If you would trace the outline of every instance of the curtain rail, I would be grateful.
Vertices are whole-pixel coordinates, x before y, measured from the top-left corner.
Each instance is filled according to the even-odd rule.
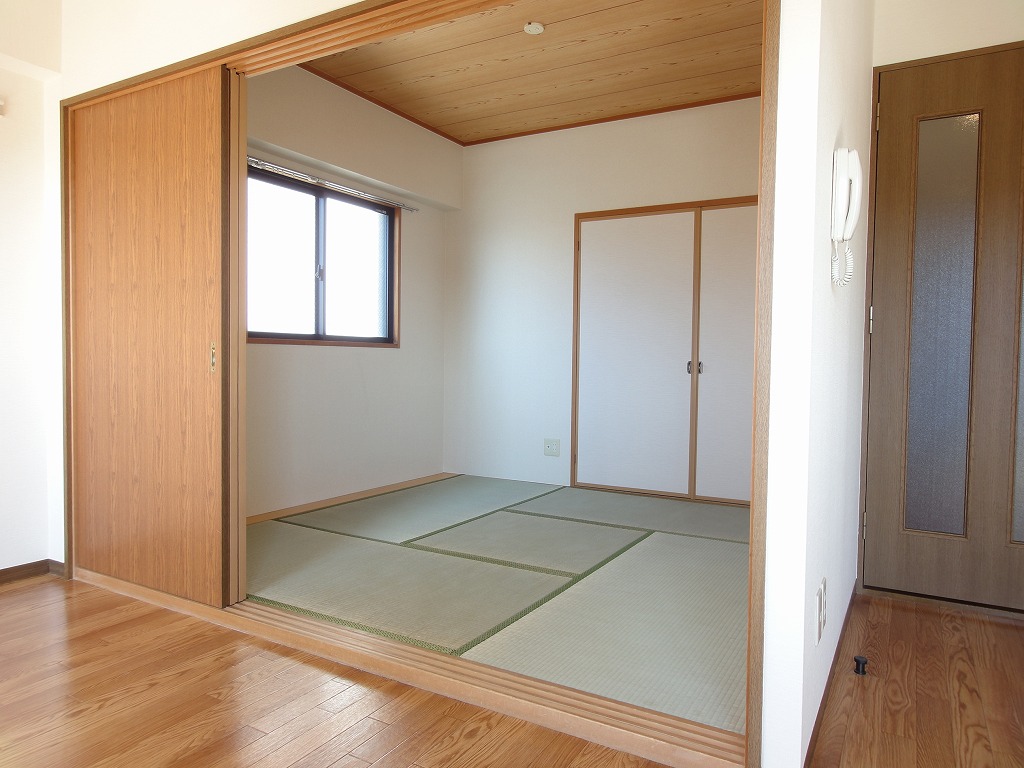
[[[420,209],[408,205],[337,184],[308,174],[283,167],[248,155],[247,161],[248,165],[257,169],[313,184],[373,202],[399,208],[411,212],[416,212]]]

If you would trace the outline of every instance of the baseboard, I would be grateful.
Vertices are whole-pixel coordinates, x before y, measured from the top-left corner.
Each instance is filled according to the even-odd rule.
[[[57,575],[63,577],[65,573],[64,564],[53,560],[42,560],[6,568],[0,570],[0,585],[42,575]]]
[[[818,709],[807,751],[804,760],[804,768],[807,768],[816,748],[820,729],[827,703],[832,692],[840,660],[839,655],[844,646],[844,642],[846,637],[852,612],[853,603],[859,592],[855,587],[850,596],[844,618],[843,624],[830,669],[829,675],[826,684]]]
[[[355,492],[341,496],[319,501],[312,502],[283,509],[251,516],[246,519],[247,525],[304,513],[384,494],[459,476],[454,473],[439,473],[437,474],[367,490]]]
[[[920,594],[890,590],[879,587],[861,585],[858,589],[858,593],[867,597],[873,596],[880,596],[899,601],[930,606],[937,609],[944,606],[955,605],[963,608],[990,616],[1020,621],[1024,616],[1024,610],[1001,607],[948,598],[943,598]]]
[[[261,605],[241,603],[227,609],[216,609],[78,568],[74,577],[87,583],[361,669],[432,692],[506,714],[676,768],[733,768],[744,765],[745,738],[741,735],[504,671],[471,661],[424,650],[351,629],[328,625]]]

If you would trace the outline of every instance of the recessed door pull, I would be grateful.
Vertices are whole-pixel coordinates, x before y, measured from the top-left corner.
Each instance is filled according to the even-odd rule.
[[[213,373],[215,372],[216,364],[216,346],[214,342],[211,342],[210,349],[210,372]]]

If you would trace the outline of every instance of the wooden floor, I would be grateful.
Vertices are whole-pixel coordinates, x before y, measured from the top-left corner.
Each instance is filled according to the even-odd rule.
[[[468,768],[478,766],[557,768],[655,768],[655,763],[411,687],[87,585],[44,576],[0,586],[0,766],[92,767],[121,766],[275,766],[355,768]]]
[[[843,767],[914,768],[1024,768],[1024,620],[999,618],[970,608],[866,595],[856,597],[819,729],[817,744],[809,765],[813,768]],[[855,654],[869,658],[866,677],[853,674]]]

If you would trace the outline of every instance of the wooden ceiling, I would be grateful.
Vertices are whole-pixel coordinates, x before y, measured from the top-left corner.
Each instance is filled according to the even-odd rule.
[[[763,0],[509,0],[498,7],[307,62],[305,69],[463,145],[752,96],[759,93]],[[544,24],[543,35],[527,35],[522,28],[530,21]]]

